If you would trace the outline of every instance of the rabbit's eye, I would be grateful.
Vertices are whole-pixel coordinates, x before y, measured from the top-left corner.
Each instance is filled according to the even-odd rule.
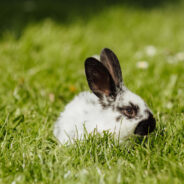
[[[119,112],[124,114],[126,116],[131,119],[132,118],[134,118],[137,114],[139,109],[138,106],[131,103],[130,102],[130,106],[119,107],[117,108]]]
[[[131,118],[135,117],[137,113],[136,111],[137,110],[131,107],[128,107],[122,110],[124,115],[125,115],[129,118]]]

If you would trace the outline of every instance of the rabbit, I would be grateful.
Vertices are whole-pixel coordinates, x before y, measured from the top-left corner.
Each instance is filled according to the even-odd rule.
[[[83,139],[86,132],[90,133],[95,130],[100,133],[104,131],[108,131],[114,133],[115,137],[122,141],[131,135],[135,134],[143,136],[153,132],[156,126],[156,121],[151,111],[142,98],[132,92],[125,86],[123,81],[121,68],[117,56],[110,49],[104,48],[101,52],[100,57],[100,61],[93,57],[90,57],[85,60],[85,72],[87,80],[89,87],[93,93],[89,92],[82,92],[77,96],[68,104],[66,106],[64,110],[60,115],[54,126],[54,134],[61,144],[67,143],[76,139]]]

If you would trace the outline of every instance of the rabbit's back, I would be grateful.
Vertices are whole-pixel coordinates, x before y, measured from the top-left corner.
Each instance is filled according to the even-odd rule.
[[[89,92],[82,92],[77,96],[75,96],[73,100],[68,104],[65,107],[64,111],[62,112],[61,113],[58,119],[55,124],[54,129],[54,135],[58,138],[61,143],[66,143],[64,142],[68,141],[69,137],[72,138],[76,137],[76,129],[79,136],[84,128],[84,123],[90,119],[92,118],[90,112],[93,112],[92,114],[94,114],[94,109],[95,110],[99,109],[99,105],[97,97],[93,94]]]
[[[114,123],[116,114],[112,113],[112,109],[103,109],[103,108],[99,102],[97,97],[93,94],[89,92],[82,92],[77,96],[67,105],[55,124],[54,131],[54,135],[58,138],[60,142],[65,143],[70,138],[75,138],[78,136],[79,138],[84,135],[84,127],[88,132],[92,132],[96,127],[100,133],[101,131],[106,130],[114,130]]]

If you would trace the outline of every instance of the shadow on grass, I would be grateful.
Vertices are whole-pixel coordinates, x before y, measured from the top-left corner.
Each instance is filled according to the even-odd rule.
[[[44,0],[22,0],[18,1],[12,0],[3,0],[5,1],[0,0],[0,38],[4,32],[8,30],[14,33],[17,38],[20,36],[22,31],[27,24],[34,22],[38,22],[48,18],[52,19],[58,23],[63,24],[68,24],[77,20],[87,21],[91,17],[104,10],[104,9],[114,5],[121,6],[125,6],[128,8],[149,9],[162,6],[169,3],[173,3],[173,0],[113,0],[115,1],[109,0],[92,0],[94,1],[86,0],[76,0],[78,1],[71,0],[63,1],[55,0],[51,1],[47,0],[43,1]],[[177,3],[181,0],[175,0],[174,3]]]

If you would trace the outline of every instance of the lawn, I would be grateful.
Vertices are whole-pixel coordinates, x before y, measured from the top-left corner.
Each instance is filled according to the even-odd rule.
[[[13,1],[12,3],[0,2],[0,142],[0,183],[12,184],[31,183],[60,183],[64,184],[81,183],[107,183],[111,184],[120,183],[182,183],[184,179],[184,20],[184,3],[179,3],[165,5],[161,4],[146,6],[139,4],[132,5],[127,1],[123,3],[117,1],[115,4],[95,1],[88,5],[66,3],[62,5],[58,0],[54,3],[35,1],[25,1],[17,3]],[[152,134],[145,138],[133,137],[125,141],[120,145],[107,131],[102,135],[91,135],[83,142],[78,141],[74,145],[60,146],[53,134],[53,125],[65,105],[76,95],[80,92],[89,89],[84,72],[84,62],[86,58],[95,54],[99,54],[103,47],[111,48],[118,56],[121,64],[124,81],[128,88],[142,97],[152,109],[157,122],[157,128]],[[140,65],[143,60],[147,67]]]

